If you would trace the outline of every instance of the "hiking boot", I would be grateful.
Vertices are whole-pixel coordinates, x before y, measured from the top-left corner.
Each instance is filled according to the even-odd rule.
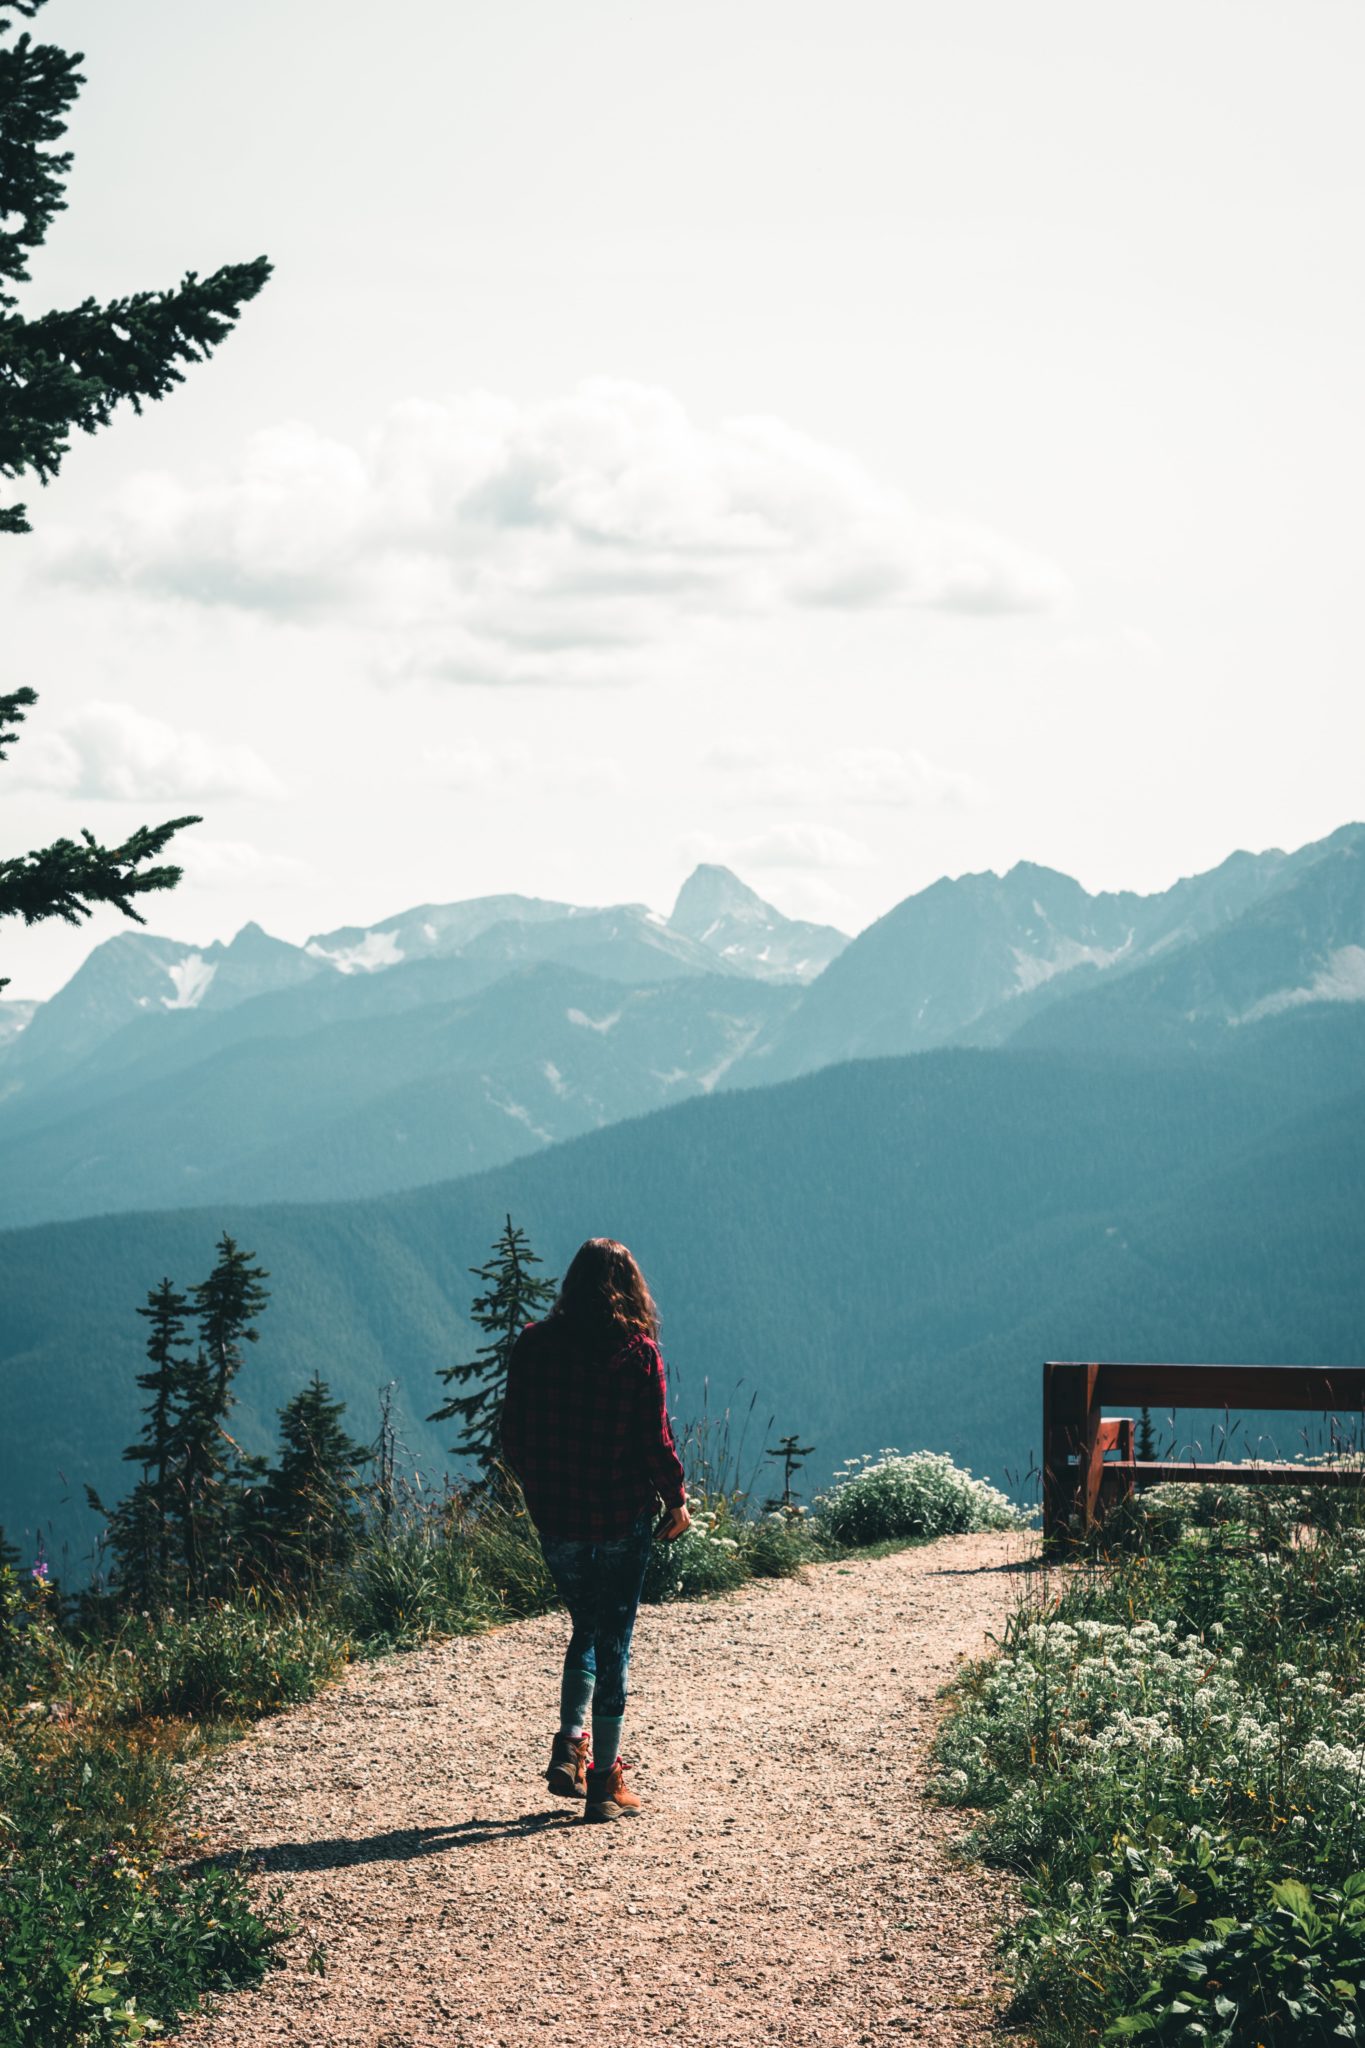
[[[585,1821],[614,1821],[638,1815],[641,1809],[641,1799],[625,1784],[622,1764],[619,1758],[612,1766],[604,1769],[591,1768],[587,1771]]]
[[[591,1737],[586,1733],[575,1739],[558,1732],[554,1737],[546,1778],[549,1790],[559,1796],[580,1798],[585,1797]]]

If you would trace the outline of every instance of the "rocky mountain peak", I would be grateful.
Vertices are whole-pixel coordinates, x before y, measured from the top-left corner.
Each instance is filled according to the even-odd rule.
[[[750,922],[784,922],[780,915],[724,865],[701,862],[681,885],[669,923],[681,935],[701,940],[721,919],[737,919]]]

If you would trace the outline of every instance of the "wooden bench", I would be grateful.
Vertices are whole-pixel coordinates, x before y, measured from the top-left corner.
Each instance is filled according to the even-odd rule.
[[[1138,1488],[1166,1482],[1198,1483],[1358,1485],[1365,1481],[1365,1470],[1352,1466],[1312,1466],[1280,1462],[1240,1463],[1136,1458],[1134,1418],[1102,1416],[1105,1405],[1210,1411],[1277,1411],[1361,1419],[1365,1411],[1365,1368],[1051,1362],[1043,1366],[1043,1535],[1045,1549],[1055,1549],[1070,1531],[1091,1529],[1112,1501],[1130,1496]]]

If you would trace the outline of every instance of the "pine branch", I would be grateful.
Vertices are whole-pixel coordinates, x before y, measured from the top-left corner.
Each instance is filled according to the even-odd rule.
[[[202,281],[191,271],[177,290],[138,293],[100,306],[95,300],[27,322],[12,311],[0,319],[0,476],[15,478],[31,470],[45,486],[57,473],[69,447],[72,428],[91,434],[109,423],[118,404],[125,400],[140,414],[145,401],[161,399],[184,379],[181,365],[204,361],[232,329],[244,304],[261,290],[271,271],[263,256],[249,263],[225,266]],[[31,531],[23,505],[0,508],[0,533]]]
[[[73,925],[90,916],[96,905],[111,905],[140,925],[146,922],[132,898],[172,888],[182,879],[182,867],[170,864],[142,869],[142,863],[155,858],[178,830],[202,821],[198,816],[185,816],[154,827],[140,827],[117,848],[105,848],[85,829],[80,843],[64,839],[17,860],[0,860],[0,917],[19,915],[27,926],[56,916]],[[8,984],[8,977],[0,977],[0,991]]]
[[[181,879],[181,867],[168,865],[139,871],[143,863],[156,858],[176,832],[203,820],[189,814],[154,827],[140,827],[115,849],[102,846],[87,829],[82,831],[81,841],[62,840],[18,859],[0,861],[0,917],[19,915],[28,926],[54,916],[74,925],[90,915],[95,905],[110,904],[138,923],[146,922],[132,902],[133,897],[172,887]]]
[[[26,719],[26,708],[38,702],[36,692],[25,686],[13,692],[0,694],[0,762],[7,758],[6,749],[14,745],[20,736],[17,729]]]
[[[56,214],[65,208],[63,191],[72,160],[70,152],[56,152],[49,147],[66,133],[66,115],[85,80],[76,67],[83,61],[81,55],[34,41],[24,33],[11,48],[0,49],[0,220],[16,220],[18,226],[0,229],[0,279],[18,283],[28,281],[27,254],[41,245]],[[44,0],[3,0],[3,6],[31,20]],[[0,290],[0,307],[14,305],[13,296]],[[10,27],[0,9],[0,36]]]

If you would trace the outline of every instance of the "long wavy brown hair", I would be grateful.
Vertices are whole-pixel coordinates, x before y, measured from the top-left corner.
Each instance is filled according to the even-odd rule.
[[[623,1343],[639,1333],[657,1341],[660,1315],[639,1265],[626,1245],[608,1238],[592,1238],[583,1243],[569,1265],[550,1315],[592,1345]]]

